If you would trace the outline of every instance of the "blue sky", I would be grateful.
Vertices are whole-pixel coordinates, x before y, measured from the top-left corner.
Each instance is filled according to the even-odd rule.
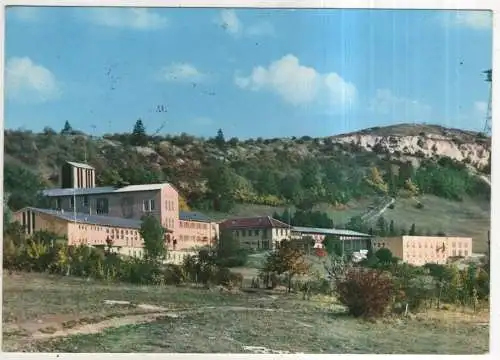
[[[489,90],[481,72],[492,65],[492,34],[490,13],[485,12],[370,10],[173,9],[48,8],[9,8],[6,13],[5,74],[5,127],[41,130],[47,125],[59,131],[67,119],[75,129],[97,134],[130,131],[137,118],[142,118],[150,134],[165,123],[163,132],[213,136],[222,127],[227,137],[328,136],[364,128],[405,122],[432,123],[467,129],[482,130]]]

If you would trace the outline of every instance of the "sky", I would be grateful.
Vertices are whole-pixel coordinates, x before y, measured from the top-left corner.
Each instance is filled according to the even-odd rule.
[[[221,9],[8,7],[6,13],[5,68],[5,127],[40,131],[47,126],[59,131],[68,120],[73,128],[95,135],[131,131],[136,120],[142,119],[148,133],[184,133],[211,138],[221,128],[226,136],[242,138],[336,135],[369,127],[405,123],[425,123],[472,130],[483,130],[490,87],[481,72],[492,67],[492,25],[490,12],[421,10],[351,10]]]

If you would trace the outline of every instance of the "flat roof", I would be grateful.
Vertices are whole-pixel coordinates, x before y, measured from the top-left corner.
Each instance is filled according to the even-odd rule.
[[[186,221],[210,222],[211,222],[211,219],[207,216],[199,212],[189,211],[180,211],[179,214],[179,220]]]
[[[291,230],[297,232],[314,234],[335,235],[343,236],[362,237],[374,237],[371,235],[362,233],[346,229],[324,228],[304,227],[294,226]]]
[[[90,165],[89,165],[85,163],[81,163],[69,161],[65,162],[75,167],[88,169],[95,170],[95,168]]]
[[[73,196],[94,195],[114,193],[136,192],[147,191],[153,191],[160,190],[164,187],[171,184],[167,183],[162,183],[158,184],[130,185],[122,187],[115,187],[111,186],[90,188],[55,188],[42,190],[42,195],[49,197],[56,197]]]
[[[18,211],[23,211],[28,210],[52,216],[70,222],[76,222],[85,224],[105,226],[125,228],[139,229],[143,221],[134,219],[128,219],[98,215],[91,215],[82,213],[64,212],[59,211],[50,209],[45,209],[30,207],[25,208]]]

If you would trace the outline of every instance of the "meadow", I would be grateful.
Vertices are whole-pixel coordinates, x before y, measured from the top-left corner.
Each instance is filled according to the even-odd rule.
[[[272,291],[262,290],[249,292],[240,290],[223,291],[219,288],[206,289],[194,286],[142,286],[55,275],[3,271],[3,351],[48,352],[155,352],[224,353],[231,352],[264,353],[324,353],[481,354],[489,351],[489,312],[485,309],[473,310],[451,307],[440,310],[429,310],[417,315],[386,317],[380,320],[367,321],[347,316],[344,308],[331,297],[316,296],[304,301],[300,294],[286,294],[276,290]]]

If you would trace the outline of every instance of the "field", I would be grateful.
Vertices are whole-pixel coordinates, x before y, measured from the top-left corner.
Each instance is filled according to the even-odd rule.
[[[462,202],[448,200],[429,195],[419,198],[424,207],[420,209],[416,208],[414,200],[402,198],[396,199],[395,207],[386,211],[383,215],[387,221],[394,220],[395,224],[409,229],[413,222],[423,233],[430,231],[434,233],[442,231],[451,236],[469,236],[473,238],[473,252],[483,252],[487,251],[487,234],[490,227],[490,205],[488,201],[474,200],[466,197]],[[372,202],[373,199],[364,199],[351,202],[348,207],[340,209],[326,204],[318,205],[316,209],[326,212],[333,219],[335,224],[345,223],[352,217],[362,214]],[[222,214],[212,213],[218,220],[229,215],[234,216],[243,216],[272,215],[274,211],[282,212],[285,208],[276,208],[268,206],[252,205],[239,205],[229,214]]]
[[[44,274],[5,273],[3,277],[3,351],[79,352],[223,352],[274,353],[281,352],[304,353],[339,353],[480,354],[488,351],[489,336],[488,313],[484,311],[474,314],[451,310],[431,311],[426,314],[404,318],[388,318],[375,322],[367,322],[348,317],[343,308],[330,298],[320,297],[305,301],[299,295],[262,292],[256,293],[236,292],[232,293],[188,287],[145,287],[121,284],[110,284],[90,280],[43,275]],[[130,302],[121,304],[110,304],[109,300]]]

